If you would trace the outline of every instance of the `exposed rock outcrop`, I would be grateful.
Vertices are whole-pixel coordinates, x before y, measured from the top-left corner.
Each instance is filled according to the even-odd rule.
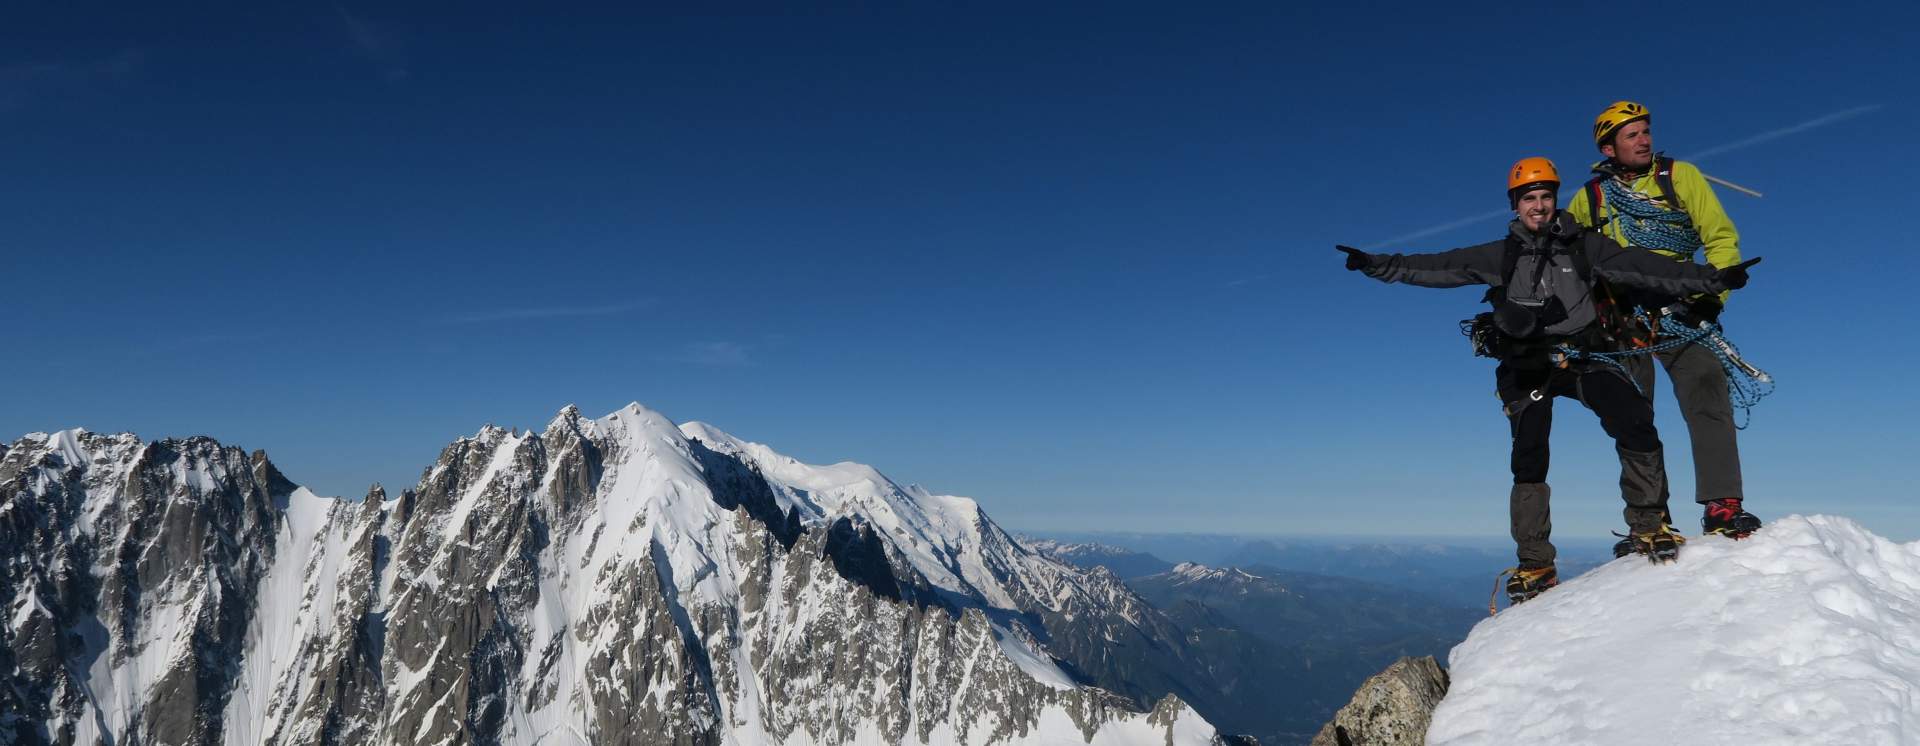
[[[1448,674],[1431,656],[1403,658],[1363,683],[1350,703],[1340,709],[1311,742],[1311,746],[1423,746],[1434,709],[1445,695],[1449,684]]]

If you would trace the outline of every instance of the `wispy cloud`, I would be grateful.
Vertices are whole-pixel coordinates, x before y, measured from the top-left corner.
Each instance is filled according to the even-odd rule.
[[[206,332],[178,337],[170,341],[180,345],[192,346],[237,344],[266,341],[278,337],[276,333],[265,331],[240,331],[238,332]]]
[[[1262,273],[1242,277],[1226,282],[1225,287],[1240,287],[1262,282],[1272,277],[1271,274]]]
[[[136,344],[139,351],[149,354],[161,354],[184,353],[196,355],[203,354],[207,348],[222,348],[255,345],[272,342],[287,338],[282,334],[267,330],[229,331],[203,330],[177,334],[161,334],[141,338]]]
[[[649,301],[633,301],[616,304],[585,306],[539,307],[492,309],[448,316],[437,321],[443,324],[468,324],[523,320],[534,320],[560,318],[606,316],[631,312],[649,305]]]
[[[1882,104],[1871,104],[1851,108],[1829,114],[1796,124],[1752,136],[1741,140],[1709,148],[1689,155],[1688,160],[1699,160],[1764,143],[1875,112],[1883,108]]]
[[[669,357],[671,361],[718,367],[737,367],[751,364],[750,348],[744,344],[726,341],[706,341],[689,345],[678,354]]]
[[[349,40],[358,55],[382,71],[389,82],[403,81],[411,75],[404,48],[393,33],[352,13],[343,6],[337,3],[333,6],[341,20]]]
[[[22,63],[0,67],[0,112],[19,110],[39,100],[76,95],[105,84],[122,82],[136,75],[145,65],[147,56],[143,50],[129,49],[105,58],[77,62],[63,61]]]
[[[1411,241],[1443,233],[1467,226],[1490,221],[1495,218],[1512,216],[1513,210],[1503,209],[1472,215],[1432,226],[1365,245],[1359,248],[1370,250],[1379,248],[1399,246]]]

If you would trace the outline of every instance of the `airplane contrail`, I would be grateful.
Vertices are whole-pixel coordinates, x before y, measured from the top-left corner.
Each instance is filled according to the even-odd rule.
[[[1509,209],[1501,209],[1458,219],[1376,242],[1360,247],[1366,250],[1401,244],[1405,242],[1449,231],[1488,220],[1497,217],[1513,215],[1513,211]]]
[[[1883,108],[1882,104],[1872,104],[1839,111],[1797,124],[1752,136],[1745,139],[1711,148],[1692,154],[1687,160],[1697,160],[1752,146],[1834,123],[1854,118]]]

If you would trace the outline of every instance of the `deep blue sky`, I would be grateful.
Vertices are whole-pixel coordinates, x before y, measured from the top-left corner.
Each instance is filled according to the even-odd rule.
[[[1507,428],[1492,394],[1491,363],[1470,357],[1454,322],[1477,311],[1479,291],[1388,287],[1342,271],[1334,242],[1430,251],[1492,239],[1503,231],[1504,170],[1521,155],[1549,155],[1574,179],[1595,156],[1586,138],[1594,113],[1619,97],[1652,107],[1657,147],[1768,194],[1760,200],[1722,192],[1751,256],[1767,257],[1726,317],[1733,339],[1782,381],[1743,437],[1751,508],[1763,515],[1833,511],[1895,538],[1920,538],[1914,438],[1915,120],[1915,6],[1891,2],[1792,6],[1700,3],[1608,13],[1586,6],[1437,3],[1180,7],[864,4],[843,9],[689,15],[670,6],[552,14],[526,7],[257,4],[195,10],[17,5],[0,12],[0,177],[7,361],[0,369],[0,434],[83,426],[153,436],[204,434],[270,453],[291,477],[324,493],[359,496],[372,481],[409,486],[445,443],[488,422],[538,428],[570,401],[597,416],[635,399],[678,420],[700,419],[812,462],[859,460],[940,492],[973,495],[1014,528],[1495,535],[1505,532]],[[1561,534],[1601,534],[1619,522],[1611,449],[1590,414],[1562,402],[1553,481]],[[1690,462],[1680,446],[1670,456],[1679,501],[1691,498]],[[1660,421],[1672,444],[1685,436],[1663,379]]]

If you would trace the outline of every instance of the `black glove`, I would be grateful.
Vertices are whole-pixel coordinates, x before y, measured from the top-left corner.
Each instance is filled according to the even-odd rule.
[[[1336,245],[1336,249],[1347,254],[1345,266],[1347,270],[1356,271],[1365,269],[1373,264],[1373,257],[1365,252],[1345,245]]]
[[[1687,302],[1684,308],[1684,313],[1688,318],[1697,322],[1710,323],[1718,323],[1718,319],[1723,309],[1723,303],[1717,295],[1706,295]]]
[[[1723,287],[1729,290],[1736,290],[1745,287],[1748,282],[1748,268],[1760,262],[1761,258],[1756,257],[1743,263],[1722,269],[1715,274],[1715,280]]]

